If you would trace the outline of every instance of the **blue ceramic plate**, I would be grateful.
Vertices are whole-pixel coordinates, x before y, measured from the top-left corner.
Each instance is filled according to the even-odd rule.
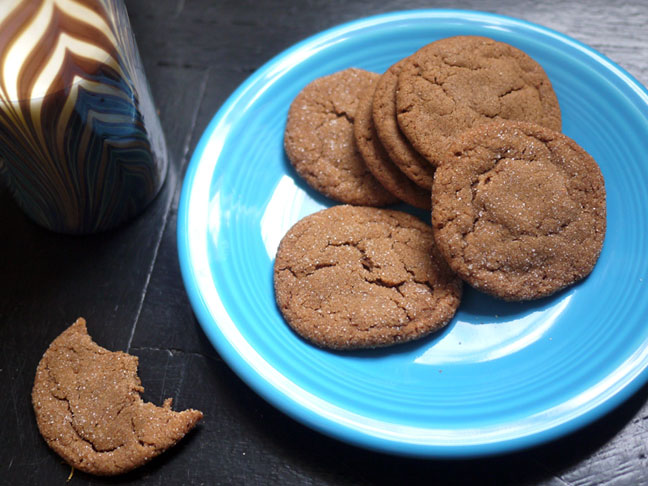
[[[648,378],[648,272],[646,216],[648,205],[648,92],[632,76],[594,50],[559,33],[520,20],[478,12],[443,10],[396,12],[356,21],[316,34],[272,59],[237,89],[212,120],[195,151],[183,187],[178,226],[179,254],[184,281],[198,320],[216,349],[241,378],[273,405],[316,430],[363,447],[403,455],[455,457],[491,454],[523,448],[561,436],[600,417],[634,392]],[[295,95],[312,79],[352,66],[379,72],[433,40],[460,34],[488,36],[523,49],[543,66],[552,81],[562,108],[564,132],[584,147],[599,162],[607,185],[608,229],[602,253],[593,273],[583,282],[551,297],[528,303],[504,303],[468,288],[457,315],[443,332],[413,343],[376,351],[343,353],[323,351],[310,345],[291,332],[274,304],[272,266],[278,243],[290,226],[304,216],[334,203],[311,191],[292,170],[283,150],[282,137],[288,108]]]

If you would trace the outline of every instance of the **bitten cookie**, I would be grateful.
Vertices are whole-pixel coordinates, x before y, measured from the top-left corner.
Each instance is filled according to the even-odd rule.
[[[32,401],[39,430],[48,445],[69,464],[78,470],[97,475],[114,475],[124,473],[142,465],[178,442],[203,416],[200,411],[190,409],[182,412],[172,412],[170,397],[161,408],[141,400],[140,393],[144,391],[137,374],[138,358],[121,352],[111,352],[95,344],[87,332],[85,320],[80,318],[52,342],[38,365],[32,393]]]
[[[417,151],[435,165],[439,165],[443,159],[449,143],[463,131],[472,127],[501,119],[532,122],[560,132],[561,126],[561,116],[558,101],[548,78],[541,66],[525,53],[509,44],[478,36],[458,36],[439,40],[425,46],[408,58],[404,64],[398,80],[397,102],[398,122],[401,129]]]
[[[431,199],[431,180],[430,189],[426,190],[418,186],[407,177],[394,163],[384,149],[376,133],[372,117],[373,90],[368,90],[360,99],[354,125],[354,134],[357,147],[367,167],[381,184],[391,193],[403,201],[417,207],[424,209],[430,209]]]
[[[473,128],[461,136],[452,147],[454,160],[437,168],[433,185],[432,223],[437,246],[452,269],[469,284],[492,295],[509,300],[533,299],[549,295],[585,277],[592,271],[602,248],[606,226],[606,197],[603,177],[595,160],[571,139],[560,133],[530,123],[501,121]]]
[[[453,316],[460,302],[461,282],[449,269],[435,248],[431,228],[413,216],[399,211],[342,205],[320,211],[304,218],[294,225],[281,241],[274,264],[274,281],[276,301],[281,312],[290,326],[299,334],[319,346],[336,349],[368,348],[389,345],[422,337],[445,326]]]
[[[391,66],[379,79],[376,88],[373,101],[372,114],[376,131],[380,141],[391,159],[408,178],[429,192],[432,184],[434,172],[434,166],[417,152],[400,130],[397,120],[396,95],[397,91],[398,77],[408,58],[406,58]]]
[[[360,95],[370,89],[380,75],[356,68],[350,68],[315,80],[306,86],[298,95],[290,106],[284,137],[284,143],[286,154],[297,172],[312,188],[331,198],[344,203],[374,206],[382,206],[396,202],[397,198],[387,191],[374,177],[365,165],[354,143],[353,126]]]

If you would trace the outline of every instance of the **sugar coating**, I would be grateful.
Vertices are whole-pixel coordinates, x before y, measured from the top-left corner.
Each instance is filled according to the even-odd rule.
[[[461,293],[461,281],[452,273],[435,248],[431,228],[411,215],[396,211],[364,207],[341,205],[317,212],[301,220],[291,228],[281,241],[274,264],[274,285],[277,304],[289,325],[299,334],[319,346],[336,349],[349,349],[385,346],[422,337],[441,328],[449,322],[459,305]]]
[[[312,188],[337,201],[350,204],[381,206],[397,202],[397,198],[387,191],[375,178],[365,165],[354,141],[353,127],[360,96],[370,88],[380,75],[356,68],[350,68],[317,79],[308,84],[298,95],[291,104],[284,134],[284,145],[287,156],[297,172]]]
[[[437,246],[452,269],[464,280],[480,290],[508,300],[527,300],[549,295],[587,276],[592,270],[601,251],[606,227],[606,205],[604,181],[599,167],[590,155],[567,136],[544,127],[524,122],[499,121],[473,128],[459,137],[451,147],[452,158],[437,168],[433,185],[432,225]]]
[[[32,400],[39,431],[50,447],[74,468],[96,475],[114,475],[124,473],[142,465],[175,444],[202,419],[202,412],[190,409],[180,412],[172,411],[170,398],[160,407],[142,401],[140,395],[144,390],[137,375],[138,358],[125,353],[109,351],[95,344],[87,333],[85,320],[80,318],[55,339],[44,354],[38,366],[32,393]]]
[[[425,46],[405,60],[399,75],[396,101],[398,124],[415,149],[436,166],[443,162],[449,145],[457,135],[471,127],[497,120],[511,120],[532,122],[560,132],[561,126],[561,117],[559,104],[548,77],[540,65],[525,53],[509,44],[478,36],[459,36],[439,40]]]

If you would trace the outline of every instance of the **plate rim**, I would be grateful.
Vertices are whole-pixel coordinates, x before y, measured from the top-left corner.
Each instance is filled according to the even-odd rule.
[[[637,369],[634,377],[597,405],[561,423],[535,433],[487,443],[460,445],[438,445],[396,441],[374,436],[368,436],[355,429],[351,429],[295,402],[261,376],[224,335],[215,317],[210,312],[196,280],[191,258],[189,201],[196,174],[209,144],[223,141],[214,141],[214,132],[256,82],[272,71],[281,74],[282,63],[290,59],[295,52],[324,43],[328,37],[336,37],[347,32],[422,17],[436,21],[451,17],[475,21],[482,24],[488,21],[529,29],[573,46],[591,58],[606,71],[610,71],[623,81],[623,89],[630,89],[641,97],[648,108],[648,90],[631,74],[601,53],[578,40],[547,27],[514,17],[474,10],[448,9],[416,9],[394,11],[356,19],[331,27],[307,37],[277,54],[259,68],[232,92],[211,119],[196,145],[184,176],[178,209],[177,236],[178,253],[183,281],[193,310],[201,327],[211,343],[231,369],[258,394],[276,408],[305,425],[326,435],[363,448],[397,455],[418,457],[459,458],[479,457],[512,452],[539,445],[569,434],[597,420],[613,410],[635,393],[648,381],[648,363]]]

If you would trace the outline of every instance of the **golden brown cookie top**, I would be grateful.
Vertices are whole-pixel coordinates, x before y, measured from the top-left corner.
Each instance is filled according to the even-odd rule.
[[[355,145],[353,133],[353,125],[360,96],[372,86],[380,75],[356,68],[350,68],[317,79],[308,84],[298,95],[290,106],[284,137],[284,144],[287,156],[297,172],[312,188],[331,198],[344,203],[375,206],[382,206],[396,202],[397,198],[388,192],[374,177],[365,165]]]
[[[429,192],[431,188],[434,172],[434,166],[414,149],[399,127],[397,121],[396,97],[398,80],[399,75],[406,62],[407,58],[391,66],[379,79],[375,91],[372,110],[374,123],[379,139],[392,160],[408,178]]]
[[[399,76],[397,98],[398,123],[402,131],[418,152],[435,165],[442,163],[449,144],[455,136],[474,126],[502,119],[532,122],[560,132],[561,126],[561,116],[558,101],[548,78],[541,66],[525,53],[509,44],[478,36],[459,36],[439,40],[425,46],[407,59]]]
[[[359,105],[354,123],[354,134],[357,147],[367,167],[381,184],[391,193],[403,201],[421,209],[430,209],[431,199],[431,180],[430,188],[426,190],[416,184],[407,177],[391,159],[378,138],[372,116],[373,90],[368,90],[360,99]]]
[[[140,396],[143,388],[137,374],[138,358],[121,352],[111,352],[95,344],[87,332],[85,320],[80,318],[55,339],[44,354],[38,366],[32,393],[32,400],[40,432],[50,447],[74,468],[96,475],[112,475],[124,473],[142,465],[172,446],[194,427],[203,416],[200,411],[188,409],[182,412],[171,411],[171,399],[167,399],[162,408],[143,401]]]
[[[461,293],[461,281],[452,273],[435,250],[431,227],[409,214],[391,210],[342,205],[320,211],[304,218],[294,225],[281,241],[274,266],[275,294],[279,308],[289,324],[297,333],[319,346],[337,349],[369,348],[409,341],[436,331],[448,323],[458,307]]]
[[[533,299],[549,295],[587,276],[594,267],[602,247],[606,225],[606,206],[604,182],[600,169],[592,157],[572,140],[561,133],[529,123],[500,121],[476,127],[465,133],[452,145],[454,160],[437,168],[433,188],[432,222],[437,246],[453,270],[474,287],[507,300]]]

